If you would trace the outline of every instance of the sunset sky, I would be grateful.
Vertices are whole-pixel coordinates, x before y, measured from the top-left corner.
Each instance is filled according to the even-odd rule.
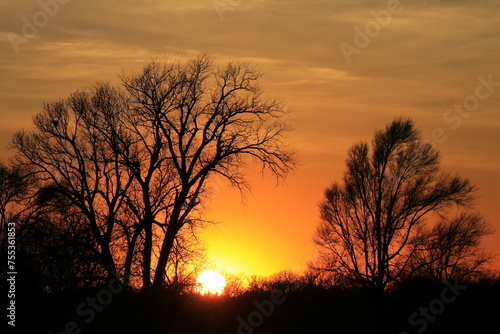
[[[168,55],[186,57],[207,53],[222,61],[230,59],[255,63],[264,74],[261,83],[267,95],[281,97],[287,104],[294,129],[290,143],[298,151],[300,166],[278,187],[271,176],[260,177],[256,170],[249,170],[252,190],[243,201],[237,192],[221,181],[214,182],[214,197],[207,209],[206,217],[220,223],[204,232],[209,257],[218,268],[250,274],[268,275],[284,269],[301,269],[314,254],[312,236],[319,219],[318,203],[325,188],[342,177],[347,149],[355,142],[371,139],[375,130],[382,128],[398,116],[411,117],[427,138],[434,141],[442,156],[443,170],[461,173],[478,186],[478,208],[497,232],[487,238],[488,248],[500,253],[500,28],[500,0],[408,0],[404,1],[314,0],[205,0],[201,1],[61,0],[32,0],[12,1],[0,0],[0,79],[0,159],[12,154],[5,149],[14,131],[31,126],[31,116],[41,109],[42,103],[66,97],[69,93],[99,81],[118,83],[118,75],[122,70],[135,71],[151,58]]]

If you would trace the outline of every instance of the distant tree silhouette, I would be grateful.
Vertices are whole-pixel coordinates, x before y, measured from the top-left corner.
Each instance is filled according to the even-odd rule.
[[[248,290],[246,286],[248,279],[247,275],[243,273],[234,273],[226,272],[222,274],[226,280],[226,284],[224,288],[223,294],[230,297],[235,297],[241,295]]]
[[[181,229],[195,229],[204,225],[199,212],[213,176],[220,175],[240,189],[248,187],[242,169],[252,158],[280,179],[294,165],[294,154],[285,144],[285,135],[289,129],[284,110],[280,100],[264,98],[257,82],[261,74],[249,65],[234,63],[216,67],[208,56],[202,56],[188,61],[150,61],[141,72],[122,76],[123,90],[101,83],[70,95],[67,99],[44,105],[44,109],[34,117],[35,130],[17,132],[13,139],[17,165],[31,169],[43,188],[48,186],[68,201],[73,213],[82,218],[89,228],[93,239],[92,246],[102,266],[111,278],[117,272],[141,278],[141,286],[146,289],[153,285],[159,287],[176,279],[172,274],[184,261],[178,256],[188,256],[186,248],[191,241]]]
[[[29,200],[32,193],[29,188],[35,184],[34,180],[27,169],[0,162],[0,253],[7,257],[8,243],[8,234],[9,228],[15,227],[16,243],[19,238],[20,233],[19,224],[21,218],[23,214],[29,207]],[[0,265],[2,278],[5,273],[12,270],[7,270],[7,260]],[[15,224],[9,226],[9,222]]]
[[[17,217],[23,209],[23,202],[30,197],[30,187],[34,184],[34,180],[29,174],[28,170],[19,167],[7,165],[0,162],[0,234],[3,236],[7,229],[7,225],[10,221],[16,223]],[[4,244],[2,243],[2,249],[3,249]],[[4,241],[2,237],[2,242]]]
[[[284,293],[289,293],[296,290],[305,285],[305,277],[291,270],[284,270],[271,275],[267,277],[256,276],[254,275],[250,277],[248,288],[248,291],[259,292],[264,292],[281,291]]]
[[[482,235],[480,222],[471,228],[465,226],[473,221],[471,216],[464,216],[459,222],[460,233],[452,232],[452,225],[441,223],[429,232],[437,240],[433,243],[422,238],[422,229],[426,221],[433,217],[437,219],[449,209],[469,205],[473,199],[474,188],[467,179],[439,171],[439,154],[431,144],[424,141],[411,120],[397,119],[381,131],[377,131],[371,145],[365,142],[353,145],[348,152],[347,167],[342,184],[336,183],[326,190],[324,198],[320,205],[322,219],[313,239],[322,249],[321,260],[318,269],[331,271],[342,280],[346,280],[353,285],[383,293],[389,285],[395,284],[429,263],[436,265],[448,255],[459,261],[475,248],[460,247],[460,238],[467,238],[472,246],[478,239],[473,234]],[[439,237],[451,239],[448,246],[436,244]],[[423,250],[438,246],[441,252],[433,252],[423,255]]]

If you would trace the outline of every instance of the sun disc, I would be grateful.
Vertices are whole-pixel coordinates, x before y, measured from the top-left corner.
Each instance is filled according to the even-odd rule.
[[[197,277],[196,283],[198,284],[197,291],[202,294],[221,294],[223,291],[226,284],[226,280],[220,273],[210,270],[205,270]]]

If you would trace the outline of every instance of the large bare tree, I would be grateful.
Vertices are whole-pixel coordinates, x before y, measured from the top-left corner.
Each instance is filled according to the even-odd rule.
[[[200,212],[200,204],[207,196],[211,178],[218,175],[227,179],[235,186],[242,189],[247,188],[244,167],[253,160],[259,162],[264,170],[268,170],[279,179],[294,165],[294,153],[285,144],[285,136],[290,127],[282,104],[279,100],[263,97],[258,81],[261,74],[249,65],[232,62],[217,67],[209,56],[202,56],[186,61],[151,61],[139,72],[121,76],[124,90],[101,84],[74,93],[67,99],[45,105],[44,110],[34,117],[35,130],[18,132],[12,141],[17,151],[17,163],[32,169],[42,184],[51,185],[61,194],[84,216],[91,229],[102,266],[111,275],[117,270],[129,274],[141,275],[142,288],[161,287],[165,282],[170,261],[179,261],[173,251],[183,247],[182,228],[195,230],[203,221]]]
[[[354,285],[372,289],[381,294],[390,285],[409,275],[412,271],[416,254],[422,250],[423,244],[414,241],[424,223],[443,214],[450,208],[469,205],[473,199],[472,194],[474,188],[467,179],[439,171],[439,154],[432,145],[422,140],[420,134],[411,120],[397,119],[382,130],[376,132],[371,145],[365,142],[353,145],[348,152],[347,167],[342,183],[335,183],[325,191],[325,196],[320,206],[322,219],[314,238],[322,250],[321,269],[332,271],[340,278]]]
[[[157,125],[165,142],[168,167],[173,169],[174,179],[171,189],[171,205],[163,221],[159,225],[164,231],[153,281],[153,286],[160,287],[164,282],[168,260],[174,245],[175,238],[182,227],[195,221],[189,217],[198,205],[212,175],[221,175],[237,187],[245,187],[246,183],[242,168],[252,158],[278,177],[282,176],[294,165],[294,154],[285,146],[284,135],[290,129],[282,103],[278,100],[263,97],[258,81],[261,74],[249,65],[231,62],[225,65],[215,66],[213,60],[206,56],[201,56],[185,63],[179,62],[165,63],[154,61],[146,65],[141,72],[123,77],[123,81],[136,111],[149,123]]]

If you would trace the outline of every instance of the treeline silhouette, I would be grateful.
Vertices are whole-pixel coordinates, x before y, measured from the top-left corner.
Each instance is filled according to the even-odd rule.
[[[436,306],[446,290],[446,299],[453,296],[448,284],[424,279],[415,280],[404,287],[386,294],[381,302],[377,295],[367,293],[360,289],[339,287],[331,284],[317,274],[301,275],[286,272],[270,278],[252,278],[250,286],[228,295],[202,295],[191,292],[179,294],[171,290],[164,290],[152,292],[123,291],[113,296],[112,300],[99,311],[90,312],[93,308],[87,298],[95,298],[99,307],[98,297],[102,289],[109,289],[105,285],[72,293],[57,293],[27,296],[19,300],[20,310],[19,327],[26,333],[36,332],[55,333],[65,332],[64,327],[73,320],[82,333],[221,333],[403,333],[496,333],[500,328],[497,317],[500,310],[500,277],[485,277],[479,280],[458,282],[462,287],[453,302],[443,303],[443,310]]]

